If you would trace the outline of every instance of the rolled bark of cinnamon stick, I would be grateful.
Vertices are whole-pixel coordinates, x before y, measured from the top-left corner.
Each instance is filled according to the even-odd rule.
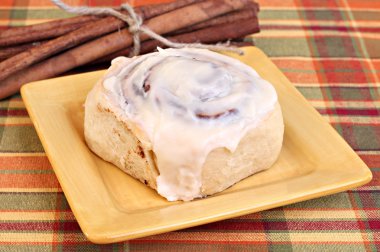
[[[243,37],[247,35],[259,32],[260,30],[257,17],[251,17],[251,18],[225,24],[217,25],[178,35],[168,37],[166,38],[174,42],[188,43],[197,42],[208,44],[206,43],[215,43],[215,42],[231,40]],[[142,54],[154,51],[158,47],[166,48],[166,46],[155,40],[149,40],[142,43],[141,48],[141,52]],[[122,56],[128,56],[131,51],[131,48],[126,48],[102,58],[98,59],[95,63],[99,63],[108,62],[117,57]]]
[[[38,47],[33,48],[0,62],[0,81],[4,79],[8,76],[34,63],[44,59],[50,56],[89,40],[93,39],[104,34],[111,32],[124,24],[119,20],[115,20],[118,22],[113,22],[115,18],[111,17],[108,17],[103,19],[87,24],[80,28],[65,35],[52,40]]]
[[[181,29],[167,35],[170,36],[190,32],[204,28],[222,24],[226,23],[239,22],[239,21],[255,17],[257,16],[259,9],[258,3],[252,2],[249,4],[243,9],[229,13],[225,15],[219,16],[215,18],[196,24],[192,26]]]
[[[38,32],[42,32],[46,30],[50,30],[53,27],[57,28],[58,27],[70,25],[74,25],[80,23],[85,23],[90,21],[94,21],[100,19],[101,17],[89,15],[82,15],[84,16],[79,16],[68,18],[51,21],[33,25],[17,27],[12,27],[5,30],[1,32],[0,37],[0,39],[7,38],[14,36],[28,36],[28,34]]]
[[[37,41],[54,38],[58,37],[67,33],[73,31],[90,22],[93,22],[100,19],[104,19],[105,17],[86,15],[88,16],[80,16],[47,22],[45,23],[21,27],[15,27],[6,29],[4,32],[0,33],[0,47],[4,46],[8,46]],[[150,18],[194,3],[202,1],[203,0],[180,0],[174,2],[142,6],[135,9],[136,13],[144,19]],[[120,11],[125,13],[125,11]]]
[[[38,46],[42,43],[44,43],[47,41],[43,41],[41,42],[35,42],[21,45],[9,47],[0,48],[0,61],[4,60],[15,55],[19,53],[27,50],[33,47]]]
[[[64,36],[51,40],[45,44],[14,56],[4,61],[0,62],[0,82],[12,74],[52,55],[101,35],[116,30],[125,23],[113,17],[107,17],[103,19],[89,24]],[[165,34],[229,12],[243,8],[249,0],[209,0],[202,2],[193,4],[161,15],[148,20],[145,25],[153,31],[159,34]],[[132,37],[128,30],[124,29],[106,36],[73,49],[73,53],[78,55],[71,55],[67,57],[68,63],[64,69],[64,64],[60,64],[64,70],[59,70],[57,65],[57,72],[63,72],[98,58],[122,49],[129,46],[132,42]],[[145,34],[141,34],[142,41],[148,38]]]
[[[251,19],[249,19],[239,23],[233,23],[226,25],[222,25],[206,28],[189,33],[171,37],[170,39],[174,41],[187,43],[188,42],[193,42],[195,37],[199,41],[205,43],[212,43],[217,41],[221,41],[229,39],[238,38],[248,34],[254,33],[259,31],[258,23]],[[48,59],[10,77],[3,81],[0,90],[0,99],[2,99],[17,92],[21,86],[25,83],[42,79],[54,77],[64,72],[64,71],[57,72],[57,66],[64,65],[71,65],[61,61],[66,59],[69,55],[64,54]],[[160,43],[154,40],[150,40],[143,43],[141,49],[142,53],[152,52]],[[104,62],[113,59],[114,57],[128,55],[131,50],[131,47],[108,56],[109,58],[104,58]],[[61,69],[72,69],[72,67],[64,67]]]
[[[162,14],[162,13],[166,13],[186,6],[192,4],[204,1],[205,0],[177,0],[177,1],[166,3],[147,5],[146,5],[139,7],[135,7],[136,11],[143,19],[152,18]]]
[[[189,33],[185,34],[181,34],[171,37],[172,40],[176,42],[189,43],[193,41],[196,41],[204,43],[212,43],[220,41],[230,40],[246,36],[246,35],[256,33],[260,31],[257,17],[253,17],[251,18],[226,24],[217,25],[199,30]],[[158,42],[158,46],[164,47],[165,46]]]
[[[56,76],[69,70],[130,46],[132,43],[132,37],[128,30],[124,29],[123,30],[102,37],[72,49],[26,69],[0,82],[0,99],[4,98],[18,91],[22,84],[32,81],[49,78]],[[217,0],[210,0],[193,4],[153,18],[147,21],[145,25],[158,34],[168,33],[181,28],[236,10],[243,8],[249,0],[227,0],[223,1]],[[149,38],[143,33],[140,38],[143,41]]]
[[[10,28],[6,27],[1,27],[2,32],[0,34],[0,61],[4,60],[28,49],[40,44],[40,42],[35,42],[36,41],[40,41],[45,39],[57,37],[61,35],[77,29],[86,23],[100,19],[105,17],[92,16],[86,15],[88,16],[80,16],[51,21],[40,24],[18,27],[14,27]],[[204,1],[202,0],[178,0],[173,2],[140,6],[134,10],[144,19],[153,17],[194,3]],[[17,44],[17,46],[11,47],[1,48],[1,46],[14,45],[12,44]],[[35,43],[25,44],[19,45],[19,43],[26,43],[29,42],[33,42]]]
[[[100,64],[110,63],[111,61],[117,57],[123,56],[126,57],[133,51],[133,47],[129,47],[125,49],[110,55],[103,58],[101,58],[85,66],[96,66]],[[153,43],[153,40],[148,40],[150,41],[146,41],[141,44],[141,54],[144,54],[154,52],[157,48],[157,42]],[[252,40],[252,42],[246,41],[231,41],[227,44],[229,44],[229,46],[238,47],[253,46],[254,44]],[[183,41],[178,40],[178,42],[181,42],[186,43]],[[199,41],[205,44],[207,42]],[[161,46],[162,48],[166,48],[165,46]],[[212,43],[214,42],[209,42]]]
[[[40,44],[40,42],[35,42],[36,41],[41,41],[45,39],[57,37],[77,29],[86,23],[100,19],[105,17],[87,16],[79,16],[77,17],[69,18],[47,22],[46,23],[27,26],[22,27],[4,28],[5,32],[0,32],[0,61],[2,61],[17,54]],[[140,6],[136,8],[136,12],[144,19],[151,18],[170,11],[195,3],[203,1],[204,0],[178,0],[178,1],[166,3]],[[11,45],[16,44],[18,46],[1,48],[1,46]],[[29,42],[34,42],[20,45],[19,43],[26,43]]]
[[[19,35],[15,35],[7,37],[1,36],[0,39],[0,47],[8,46],[17,45],[30,42],[43,40],[58,37],[62,35],[77,29],[88,23],[89,22],[85,22],[79,23],[80,22],[72,24],[57,26],[52,29],[48,29],[36,32],[31,32],[26,35],[23,34]]]

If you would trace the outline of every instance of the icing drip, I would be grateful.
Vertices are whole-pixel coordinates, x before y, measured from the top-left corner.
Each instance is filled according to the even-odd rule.
[[[141,142],[153,150],[157,159],[157,166],[160,173],[157,179],[157,191],[169,200],[190,200],[201,196],[201,179],[202,167],[207,157],[208,153],[217,148],[224,147],[233,152],[244,135],[258,124],[268,113],[272,111],[277,100],[277,96],[273,87],[259,76],[255,71],[237,60],[207,50],[193,49],[160,49],[159,52],[132,58],[118,58],[113,61],[114,68],[104,79],[103,84],[117,104],[119,116],[127,122],[133,125],[132,129]]]

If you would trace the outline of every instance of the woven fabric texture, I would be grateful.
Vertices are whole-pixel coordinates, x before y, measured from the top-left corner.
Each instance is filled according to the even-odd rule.
[[[16,95],[0,102],[0,251],[293,251],[380,251],[380,54],[380,1],[372,0],[259,0],[261,10],[259,16],[261,32],[252,36],[256,46],[262,49],[307,99],[350,145],[371,169],[374,179],[365,186],[349,191],[270,210],[187,229],[108,245],[95,245],[86,239],[72,213],[50,164],[47,158],[20,96]],[[21,26],[71,16],[53,6],[46,0],[0,0],[0,31],[8,26]],[[119,6],[122,0],[65,0],[68,4],[98,6]],[[158,1],[132,1],[135,6]]]

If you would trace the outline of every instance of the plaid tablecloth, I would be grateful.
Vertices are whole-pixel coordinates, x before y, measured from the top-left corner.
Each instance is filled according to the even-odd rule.
[[[380,94],[380,0],[260,0],[261,9],[260,17],[262,32],[254,37],[256,45],[264,51],[308,100],[344,138],[371,169],[374,177],[371,183],[354,190],[271,210],[183,230],[109,245],[95,245],[88,241],[82,233],[70,209],[19,95],[0,102],[0,251],[181,251],[264,251],[268,250],[299,251],[380,251]],[[0,0],[0,25],[7,26],[30,24],[69,15],[52,6],[47,0]],[[71,4],[89,4],[93,6],[119,5],[122,0],[66,0]],[[154,1],[136,1],[135,4]]]

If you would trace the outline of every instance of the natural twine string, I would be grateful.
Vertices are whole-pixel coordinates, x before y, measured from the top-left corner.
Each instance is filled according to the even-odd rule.
[[[138,55],[140,51],[141,45],[140,36],[140,32],[142,32],[154,39],[169,47],[176,48],[194,48],[207,49],[217,51],[229,51],[241,55],[245,53],[243,51],[235,47],[228,47],[229,43],[225,44],[208,45],[199,43],[181,43],[173,42],[167,39],[156,33],[147,27],[143,25],[143,21],[141,17],[137,15],[133,8],[128,4],[122,4],[121,8],[127,11],[129,15],[126,15],[111,8],[93,7],[81,6],[83,7],[76,7],[70,6],[64,3],[60,0],[50,0],[60,8],[70,13],[82,15],[111,15],[120,19],[127,23],[129,27],[129,31],[133,34],[133,49],[132,56]]]

